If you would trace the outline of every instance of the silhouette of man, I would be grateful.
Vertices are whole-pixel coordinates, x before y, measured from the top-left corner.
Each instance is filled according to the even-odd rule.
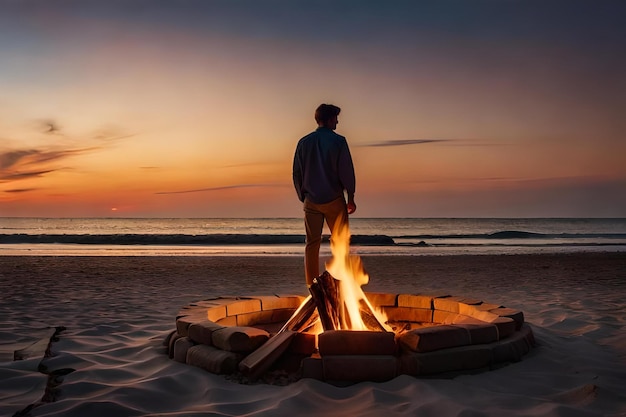
[[[334,132],[337,126],[340,108],[331,104],[322,104],[315,110],[315,117],[318,127],[315,131],[303,137],[297,144],[293,162],[293,181],[299,199],[303,204],[306,235],[305,258],[305,274],[307,286],[311,286],[314,278],[319,276],[319,256],[324,220],[327,224],[333,240],[333,233],[337,227],[348,223],[348,214],[355,213],[356,205],[354,200],[355,188],[355,173],[349,148],[345,137]],[[347,204],[345,199],[344,192],[347,196]]]

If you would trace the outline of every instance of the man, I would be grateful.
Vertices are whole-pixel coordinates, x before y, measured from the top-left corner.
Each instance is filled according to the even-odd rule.
[[[298,142],[293,161],[293,181],[298,197],[303,204],[305,215],[306,243],[305,250],[305,273],[307,286],[311,286],[315,278],[319,276],[319,250],[321,245],[323,224],[326,222],[331,232],[331,240],[337,227],[348,223],[348,214],[355,213],[356,205],[354,200],[355,186],[355,174],[352,160],[346,138],[334,132],[338,123],[339,107],[329,104],[322,104],[316,109],[315,117],[318,127],[315,131],[305,136]],[[347,204],[344,195],[344,191],[347,195]]]

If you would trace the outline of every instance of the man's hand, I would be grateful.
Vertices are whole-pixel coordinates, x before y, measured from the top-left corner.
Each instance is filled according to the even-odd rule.
[[[354,201],[349,201],[347,204],[347,210],[348,214],[353,214],[356,210],[356,205]]]

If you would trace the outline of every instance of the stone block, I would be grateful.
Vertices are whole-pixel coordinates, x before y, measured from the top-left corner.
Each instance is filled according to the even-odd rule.
[[[470,298],[465,298],[465,297],[460,300],[458,301],[466,305],[478,305],[482,304],[482,300]]]
[[[501,305],[482,302],[483,303],[477,304],[463,303],[460,306],[460,314],[471,315],[471,312],[482,311],[488,311],[497,308],[501,307]]]
[[[226,327],[227,326],[237,326],[237,316],[228,316],[223,318],[216,321],[216,323]]]
[[[407,307],[427,309],[432,309],[432,296],[423,295],[399,294],[397,298],[397,307]]]
[[[486,322],[481,320],[461,314],[438,310],[434,310],[433,313],[433,323],[437,323],[449,325],[452,324],[481,324]]]
[[[224,328],[224,326],[211,321],[206,320],[201,322],[191,324],[188,329],[188,337],[197,343],[207,345],[212,345],[212,333],[217,330]]]
[[[310,378],[320,380],[324,380],[323,363],[321,357],[305,357],[301,363],[301,374],[302,378]]]
[[[434,310],[433,313],[432,322],[434,323],[447,324],[453,324],[454,321],[459,315],[460,314],[451,312],[439,310]]]
[[[299,307],[302,302],[303,298],[296,296],[287,296],[281,297],[273,295],[274,296],[260,296],[255,298],[260,300],[262,310],[289,309],[294,310]]]
[[[499,333],[497,327],[493,324],[484,323],[482,324],[456,324],[455,326],[463,328],[467,330],[470,336],[470,343],[474,345],[477,344],[487,344],[492,343],[498,341],[499,337]]]
[[[169,358],[173,358],[174,356],[174,350],[175,342],[182,337],[181,335],[176,332],[169,338],[168,353]]]
[[[367,331],[333,330],[329,330],[318,335],[318,346],[319,352],[322,357],[329,355],[394,355],[397,350],[395,339],[395,334],[391,332]]]
[[[188,336],[188,329],[191,324],[199,322],[206,320],[206,316],[203,314],[193,314],[191,315],[187,315],[176,318],[176,328],[178,333],[182,336]]]
[[[300,354],[309,355],[313,354],[317,348],[318,339],[316,334],[303,332],[298,332],[295,336],[291,343],[290,350],[292,352]]]
[[[375,293],[367,292],[365,294],[367,298],[370,303],[374,308],[378,308],[384,306],[390,306],[394,307],[397,306],[397,300],[398,296],[397,294],[381,293]]]
[[[523,355],[527,354],[534,345],[534,336],[531,329],[528,325],[523,325],[521,329],[510,337],[503,341],[496,342],[491,345],[495,362],[516,362],[521,360]]]
[[[267,324],[272,322],[273,310],[268,310],[266,311],[262,311],[254,312],[250,313],[240,314],[236,316],[236,320],[237,326],[252,326],[258,324]]]
[[[469,312],[469,316],[482,321],[485,322],[491,322],[500,317],[496,314],[489,312],[491,311],[486,311],[475,309],[477,310],[470,310]]]
[[[389,355],[331,355],[322,357],[324,379],[328,381],[347,381],[352,382],[373,381],[378,382],[387,381],[394,378],[397,374],[397,360],[395,356]]]
[[[473,345],[423,353],[409,352],[405,352],[400,356],[399,361],[400,366],[399,373],[417,376],[418,375],[428,375],[446,372],[478,369],[489,366],[493,362],[492,350],[489,345]]]
[[[455,313],[459,313],[459,302],[464,299],[461,297],[446,297],[442,298],[433,298],[433,310],[446,311]]]
[[[398,342],[405,348],[417,352],[426,352],[455,347],[462,346],[470,344],[470,335],[466,329],[449,325],[444,325],[440,326],[426,327],[408,331],[398,336]]]
[[[382,311],[387,318],[388,321],[395,322],[433,322],[433,310],[423,308],[401,307],[382,307]]]
[[[171,330],[165,338],[163,342],[163,347],[164,345],[167,349],[169,347],[169,343],[171,338],[176,332],[176,330]]]
[[[513,319],[516,323],[516,329],[519,330],[524,323],[524,316],[522,311],[504,307],[492,309],[488,311],[495,314],[501,317],[507,317]]]
[[[517,324],[513,319],[506,317],[498,317],[490,323],[494,324],[498,328],[499,340],[504,339],[512,335],[516,332]]]
[[[250,352],[258,348],[269,339],[269,334],[264,330],[252,327],[248,327],[232,326],[217,330],[212,333],[212,343],[214,346],[226,351],[235,352]]]
[[[230,303],[226,305],[227,316],[235,316],[235,315],[261,311],[261,301],[257,299],[241,299]]]
[[[226,310],[226,306],[224,305],[220,305],[222,306],[218,306],[208,307],[206,311],[206,318],[211,321],[216,322],[226,317],[227,315]]]
[[[174,350],[173,359],[178,362],[182,363],[186,363],[186,360],[188,349],[195,345],[189,337],[182,337],[177,339],[174,345]]]
[[[222,350],[211,346],[201,345],[196,345],[188,349],[186,361],[188,365],[193,365],[215,374],[230,374],[236,372],[242,356],[239,354]]]

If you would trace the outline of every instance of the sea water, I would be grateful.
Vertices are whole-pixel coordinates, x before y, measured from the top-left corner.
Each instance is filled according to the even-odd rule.
[[[302,255],[304,247],[304,220],[297,218],[160,218],[6,218],[0,218],[0,255],[241,255]],[[360,254],[413,255],[542,253],[590,251],[626,251],[626,219],[588,218],[357,218],[350,218],[350,231],[353,238],[352,251]],[[325,242],[322,247],[323,254],[330,251]]]

